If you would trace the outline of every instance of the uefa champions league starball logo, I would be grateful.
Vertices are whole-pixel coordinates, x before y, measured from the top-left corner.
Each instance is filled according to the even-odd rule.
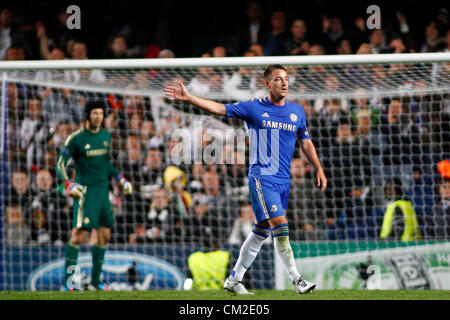
[[[105,282],[110,290],[153,290],[157,289],[174,290],[181,290],[185,281],[185,277],[179,267],[167,261],[147,254],[123,251],[110,251],[105,254],[105,260],[102,269],[101,279]],[[33,291],[40,290],[62,290],[64,285],[68,287],[72,287],[83,290],[91,280],[92,260],[90,252],[79,255],[78,264],[70,266],[67,271],[70,275],[64,284],[64,269],[65,261],[64,257],[49,262],[35,269],[29,276],[27,282],[28,289]],[[133,285],[127,279],[127,271],[134,262],[136,263],[136,269],[140,277]]]

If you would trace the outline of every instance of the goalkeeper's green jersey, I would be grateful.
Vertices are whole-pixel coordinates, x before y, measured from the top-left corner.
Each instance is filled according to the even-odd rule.
[[[107,130],[101,129],[95,134],[83,127],[69,135],[61,152],[57,164],[57,171],[60,178],[64,181],[69,179],[66,170],[67,161],[72,158],[74,162],[75,172],[75,182],[85,186],[108,186],[110,177],[115,177],[118,173],[110,161],[109,153],[111,141],[111,135]]]

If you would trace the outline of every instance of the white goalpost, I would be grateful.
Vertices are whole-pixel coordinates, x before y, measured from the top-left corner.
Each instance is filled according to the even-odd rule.
[[[208,114],[186,103],[168,101],[162,88],[182,82],[195,95],[227,103],[267,96],[263,75],[266,65],[277,64],[284,66],[289,76],[288,99],[300,103],[306,111],[308,128],[328,178],[329,186],[323,195],[315,189],[313,169],[297,145],[291,166],[291,187],[287,213],[292,244],[299,270],[305,278],[317,283],[319,289],[450,289],[450,267],[445,259],[450,253],[450,214],[444,189],[449,179],[438,164],[450,158],[450,52],[433,53],[208,58],[23,61],[0,61],[1,84],[0,251],[0,290],[60,290],[63,285],[64,252],[72,225],[73,200],[67,195],[56,173],[56,162],[66,138],[83,125],[83,107],[89,99],[103,99],[107,107],[103,127],[112,134],[110,158],[115,167],[133,184],[135,191],[131,196],[122,196],[115,181],[111,181],[109,197],[115,221],[111,240],[107,247],[102,276],[105,283],[117,290],[183,289],[185,279],[192,278],[198,288],[221,288],[226,273],[208,284],[195,277],[188,257],[197,252],[206,253],[219,250],[229,253],[230,258],[224,269],[233,265],[241,244],[253,223],[247,180],[249,161],[249,136],[244,122]],[[251,289],[285,289],[290,285],[276,257],[269,238],[248,273],[247,287]],[[89,283],[91,263],[89,249],[92,244],[89,236],[80,251],[78,276],[82,283]],[[172,183],[181,177],[182,192],[175,190]],[[74,175],[73,164],[69,161],[68,174]]]

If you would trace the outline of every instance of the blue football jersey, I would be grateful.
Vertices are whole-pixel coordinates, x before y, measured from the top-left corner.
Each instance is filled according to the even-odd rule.
[[[299,104],[286,100],[283,106],[274,105],[267,96],[266,98],[254,99],[247,101],[242,101],[232,104],[225,104],[226,110],[226,116],[244,120],[249,130],[250,144],[250,165],[249,176],[278,183],[290,183],[290,165],[295,147],[296,139],[310,139],[306,124],[306,117],[303,107]]]

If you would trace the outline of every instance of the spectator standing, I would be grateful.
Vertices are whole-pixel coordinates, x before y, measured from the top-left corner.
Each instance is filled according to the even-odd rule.
[[[385,53],[389,53],[393,51],[391,49],[387,42],[385,33],[383,29],[374,29],[371,33],[369,37],[369,43],[371,47],[371,53],[374,54]]]
[[[352,54],[353,52],[352,45],[349,39],[344,38],[344,39],[341,40],[336,48],[336,53],[339,54]]]
[[[159,188],[164,184],[163,175],[164,168],[164,164],[161,149],[154,147],[148,150],[145,158],[142,173],[142,184],[140,188],[141,194],[142,199],[150,199],[153,191]]]
[[[248,183],[247,174],[247,169],[245,165],[245,155],[237,150],[231,150],[229,151],[232,155],[233,159],[233,164],[227,164],[225,167],[224,177],[222,177],[222,183],[226,189],[226,194],[231,195],[237,195],[242,193],[242,189],[247,187],[247,181]]]
[[[163,141],[162,136],[158,137],[156,133],[156,129],[154,123],[154,121],[150,120],[146,120],[144,119],[140,128],[139,134],[141,143],[143,144],[143,150],[147,150],[147,151],[153,148],[158,148],[163,146]]]
[[[192,77],[187,86],[190,90],[199,94],[208,94],[210,91],[210,79],[214,72],[213,68],[207,67],[199,67],[201,68],[197,68],[196,73],[194,77]],[[205,53],[200,56],[203,58],[210,58],[212,54],[208,53]]]
[[[122,206],[126,212],[134,215],[139,212],[144,212],[146,209],[146,205],[140,194],[143,178],[142,173],[143,164],[142,161],[143,159],[141,149],[141,145],[137,136],[135,135],[130,135],[126,137],[125,148],[120,157],[119,166],[124,175],[125,178],[135,186],[136,191],[124,197]]]
[[[264,20],[264,16],[262,8],[261,3],[257,1],[250,1],[247,6],[245,22],[237,28],[236,32],[238,41],[238,54],[240,55],[251,46],[257,44],[262,45],[266,36],[270,31],[270,30]]]
[[[32,198],[33,196],[32,189],[30,186],[30,179],[28,174],[26,170],[20,167],[16,167],[18,168],[13,169],[11,176],[11,188],[9,192],[8,200],[10,205],[14,205],[16,204],[20,206],[25,210],[31,207]],[[27,214],[26,210],[25,212],[23,213]]]
[[[437,185],[438,194],[439,198],[437,203],[433,205],[432,212],[431,214],[425,216],[425,221],[424,234],[427,239],[440,240],[448,239],[448,235],[450,234],[450,178],[448,177],[440,176],[438,180]]]
[[[353,125],[357,125],[358,121],[357,116],[361,110],[366,110],[370,112],[371,122],[372,125],[377,125],[379,121],[380,110],[374,106],[370,103],[368,94],[367,90],[361,87],[357,87],[354,91],[352,98],[350,100],[349,114],[351,118]]]
[[[328,240],[368,239],[374,239],[378,237],[377,217],[372,214],[372,196],[368,187],[364,187],[363,181],[357,178],[358,179],[353,179],[351,187],[347,187],[343,198],[344,206],[339,212],[337,219],[332,219],[334,222],[329,224],[328,233]]]
[[[70,76],[71,72],[68,70],[40,70],[36,72],[35,81],[44,84],[45,82],[60,81],[70,81]],[[47,53],[46,59],[51,60],[64,60],[66,59],[64,51],[60,48],[56,47]]]
[[[292,235],[294,240],[322,240],[326,238],[323,232],[326,227],[325,223],[326,221],[324,212],[314,184],[314,179],[311,168],[307,164],[303,158],[294,158],[291,163],[290,174],[291,172],[291,181],[289,193],[290,200],[288,204],[288,210],[287,214],[293,218],[289,220],[291,230],[295,230]]]
[[[421,165],[413,165],[412,183],[405,189],[412,202],[418,216],[420,225],[424,219],[426,220],[427,216],[431,214],[433,210],[433,206],[439,202],[439,198],[437,190],[439,190],[437,186],[441,181],[434,181],[431,175],[427,173]]]
[[[447,31],[445,38],[445,40],[446,46],[441,50],[444,52],[449,52],[450,50],[450,27]]]
[[[200,248],[195,252],[189,255],[188,259],[189,275],[193,277],[195,288],[202,290],[220,289],[224,280],[229,262],[230,254],[228,251],[220,250],[220,245],[218,233],[219,227],[216,217],[209,209],[207,196],[198,194],[194,201],[193,212],[187,220],[187,236],[191,243]]]
[[[323,15],[322,20],[323,44],[328,55],[329,54],[336,54],[337,50],[336,49],[341,41],[346,37],[346,35],[343,28],[343,24],[341,18],[336,16],[328,17]]]
[[[249,91],[253,91],[256,96],[264,96],[265,90],[258,86],[258,78],[260,78],[258,71],[252,68],[246,67],[239,67],[237,71],[233,72],[231,76],[224,86],[224,91],[234,97],[242,97],[243,99],[248,96]],[[253,57],[258,55],[252,50],[247,50],[244,54],[245,57]]]
[[[7,245],[12,246],[22,246],[26,244],[30,240],[31,232],[21,208],[18,204],[14,204],[14,205],[6,207],[5,214],[5,226],[4,232],[5,236],[4,240]]]
[[[429,23],[426,27],[425,36],[426,40],[425,41],[420,48],[420,52],[436,52],[441,51],[445,48],[446,44],[444,39],[446,28],[444,24],[440,21],[434,20]]]
[[[372,121],[371,112],[367,109],[362,109],[357,112],[356,118],[356,128],[353,134],[355,138],[355,144],[360,151],[364,160],[362,162],[364,165],[364,170],[367,176],[370,176],[370,169],[371,163],[370,158],[374,155],[378,155],[377,151],[379,147],[373,148],[374,141],[374,137],[377,133],[376,127],[372,127]]]
[[[348,116],[342,106],[342,102],[340,99],[332,98],[331,99],[327,99],[323,102],[324,106],[319,112],[317,117],[312,117],[311,122],[312,126],[316,128],[319,132],[317,137],[320,137],[319,145],[322,147],[328,147],[334,144],[330,140],[336,138],[336,132],[342,118]]]
[[[178,221],[177,216],[169,205],[169,196],[166,189],[162,188],[154,191],[152,195],[152,202],[144,219],[144,221],[130,224],[131,228],[136,225],[135,230],[132,231],[129,236],[129,242],[132,244],[138,242],[165,242],[163,243],[173,242],[180,239],[181,234],[176,224]]]
[[[210,250],[218,247],[218,241],[219,227],[217,220],[216,215],[212,213],[212,209],[210,208],[207,196],[198,192],[194,198],[191,210],[192,212],[185,221],[186,233],[186,239],[188,239],[189,243],[197,246],[199,245],[203,248],[200,250]]]
[[[106,53],[105,52],[104,58],[109,59],[119,59],[134,58],[137,56],[134,56],[132,52],[128,49],[127,39],[123,36],[119,35],[112,37],[110,48]]]
[[[285,42],[288,38],[289,34],[286,29],[286,20],[285,13],[280,10],[274,10],[271,15],[271,24],[272,28],[269,34],[263,44],[264,56],[273,56],[282,55],[286,54],[285,49]]]
[[[89,83],[98,84],[102,83],[106,81],[106,77],[102,71],[98,69],[86,69],[82,70],[72,70],[71,75],[71,81],[74,83]],[[73,43],[71,54],[71,59],[88,59],[88,50],[86,42],[77,41]]]
[[[54,130],[52,135],[50,139],[47,141],[47,145],[54,147],[59,151],[61,150],[67,138],[72,131],[72,123],[68,121],[62,121],[57,123],[53,129]]]
[[[408,23],[406,15],[402,12],[398,12],[397,14],[398,30],[398,38],[404,44],[406,53],[407,52],[414,52],[418,51],[418,50],[415,38],[412,32],[411,31],[411,27]]]
[[[255,44],[251,45],[248,49],[248,50],[253,51],[256,55],[257,56],[264,56],[263,47],[261,44]]]
[[[310,43],[307,37],[307,27],[305,21],[302,19],[295,19],[292,23],[290,31],[291,33],[289,37],[285,43],[286,49],[286,53],[292,55],[307,55],[310,47]]]
[[[173,205],[176,214],[177,214],[181,220],[189,215],[190,208],[192,205],[192,197],[189,192],[185,190],[186,185],[187,181],[186,177],[185,172],[175,166],[168,166],[164,171],[163,175],[164,183],[168,191],[169,191],[170,201]]]
[[[17,27],[13,25],[13,16],[11,10],[4,8],[0,11],[0,60],[5,60],[7,50],[11,47],[16,48],[23,48],[25,57],[29,59],[33,58],[32,49],[25,37],[24,33],[17,28]]]
[[[390,102],[386,113],[381,116],[380,127],[381,141],[377,142],[381,148],[383,164],[387,166],[395,165],[396,166],[411,164],[412,156],[420,154],[420,150],[416,150],[416,146],[420,143],[418,139],[417,130],[410,118],[410,115],[406,107],[401,98],[397,97],[393,97]]]
[[[49,28],[48,32],[49,36],[48,39],[51,46],[61,48],[65,51],[66,55],[70,54],[73,43],[75,42],[74,37],[76,37],[79,32],[78,30],[71,30],[67,28],[67,21],[71,15],[67,11],[67,6],[63,6],[58,9],[55,23],[51,23],[55,26]],[[40,22],[37,23],[41,26],[37,26],[37,30],[41,27],[46,27]]]
[[[53,185],[53,178],[49,170],[45,169],[40,169],[37,174],[34,187],[35,191],[32,202],[31,211],[32,209],[32,239],[40,244],[47,243],[53,243],[61,245],[68,240],[71,223],[69,208],[67,198],[57,195],[56,190]]]
[[[225,47],[223,46],[217,46],[212,49],[212,57],[227,57],[227,51]]]
[[[383,220],[380,237],[382,239],[394,239],[404,241],[404,242],[417,240],[421,240],[421,233],[419,227],[418,220],[412,203],[405,193],[400,178],[392,178],[386,182],[385,187],[386,207]]]
[[[42,96],[43,117],[51,126],[55,126],[57,122],[66,121],[77,125],[82,121],[83,113],[83,107],[85,103],[85,97],[81,94],[65,89],[58,90],[56,89],[48,88],[43,90]]]
[[[29,168],[38,163],[42,158],[44,141],[46,141],[48,133],[48,124],[46,124],[42,118],[42,104],[40,99],[36,98],[32,98],[28,100],[26,116],[22,123],[20,128],[21,148],[27,155],[27,164]]]
[[[317,84],[320,85],[320,88],[329,94],[333,93],[337,93],[338,91],[341,87],[341,83],[342,81],[337,74],[328,74],[330,75],[326,75],[324,79],[323,85]],[[324,105],[325,99],[323,98],[318,98],[314,100],[314,108],[316,113],[320,113],[320,112]],[[345,112],[347,112],[348,108],[348,103],[347,99],[343,98],[339,98],[339,104],[341,109]]]
[[[253,210],[250,203],[247,201],[241,201],[240,204],[239,217],[234,220],[233,226],[230,235],[228,239],[228,243],[232,245],[241,245],[249,234],[252,232],[253,225],[255,221]]]
[[[344,198],[349,192],[349,188],[352,188],[354,175],[358,174],[360,163],[359,161],[360,157],[359,150],[353,146],[354,138],[352,135],[350,123],[346,117],[340,118],[340,123],[336,132],[336,136],[328,148],[322,148],[321,151],[324,166],[328,172],[332,186],[326,196],[334,203],[327,206],[330,208],[334,208],[341,210],[344,206]]]
[[[210,169],[206,170],[201,178],[201,180],[204,192],[208,198],[209,204],[211,208],[216,208],[216,213],[219,219],[219,222],[224,224],[227,223],[227,219],[232,213],[229,207],[229,203],[230,199],[226,197],[225,192],[221,192],[220,187],[220,177],[216,171]]]

